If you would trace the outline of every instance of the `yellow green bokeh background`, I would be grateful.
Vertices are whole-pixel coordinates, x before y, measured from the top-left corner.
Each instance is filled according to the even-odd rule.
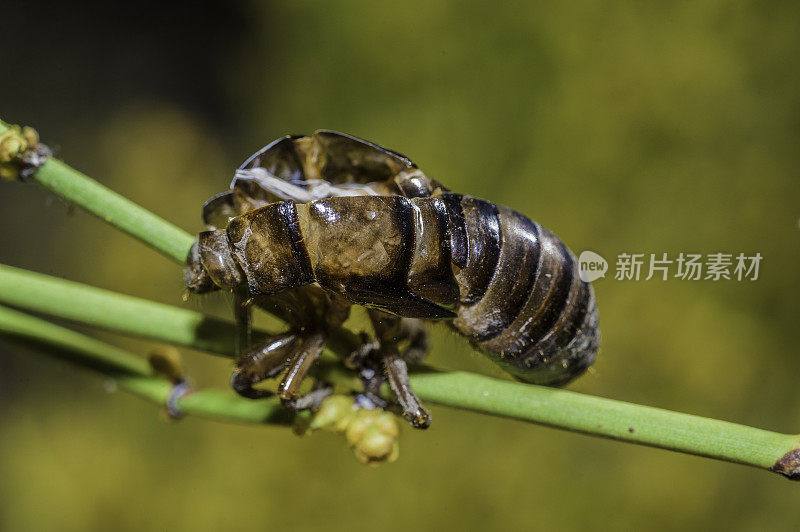
[[[800,6],[790,2],[559,3],[349,2],[296,2],[119,6],[10,6],[0,43],[7,59],[0,88],[0,118],[35,126],[66,162],[191,232],[199,231],[201,202],[226,187],[236,165],[275,137],[327,127],[366,138],[409,155],[426,173],[460,192],[489,199],[524,212],[558,234],[575,252],[590,249],[612,261],[610,276],[596,281],[604,345],[594,368],[570,387],[579,391],[744,423],[782,432],[800,432],[800,353],[797,342],[800,283],[800,32]],[[340,438],[323,433],[300,439],[285,429],[228,425],[193,419],[170,423],[151,405],[121,393],[107,393],[102,380],[47,358],[0,343],[0,528],[6,530],[107,530],[180,529],[353,530],[791,529],[797,525],[798,486],[763,471],[435,407],[430,431],[403,430],[400,461],[374,469],[358,465]],[[230,303],[223,295],[181,303],[181,272],[173,263],[36,187],[2,182],[0,190],[0,262],[219,315],[228,315]],[[762,253],[758,281],[613,280],[613,260],[621,253]],[[445,330],[435,330],[431,363],[503,376]],[[187,351],[184,356],[191,375],[203,386],[226,386],[231,362]],[[152,343],[94,333],[144,355]]]

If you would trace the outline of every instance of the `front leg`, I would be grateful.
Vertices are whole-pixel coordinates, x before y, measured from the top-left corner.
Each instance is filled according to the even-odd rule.
[[[240,358],[231,377],[231,386],[241,396],[252,399],[259,399],[279,395],[284,406],[291,410],[316,409],[325,397],[332,393],[332,387],[318,382],[312,391],[301,397],[297,397],[298,389],[313,363],[318,357],[325,345],[325,337],[321,335],[303,336],[291,332],[273,337],[257,345]],[[254,388],[255,384],[277,376],[288,367],[289,369],[278,387],[277,393],[269,390]]]
[[[409,384],[406,356],[411,355],[415,363],[422,359],[426,345],[424,331],[418,321],[406,319],[371,309],[369,313],[379,343],[378,354],[382,361],[384,373],[403,410],[403,415],[414,428],[427,428],[430,424],[431,416],[423,406]],[[410,345],[401,355],[398,346],[403,340],[410,340]]]
[[[278,388],[278,395],[286,406],[290,406],[297,396],[300,386],[314,363],[319,357],[324,349],[327,337],[323,334],[317,333],[300,337],[300,341],[289,364],[289,369],[285,375]]]
[[[286,333],[271,337],[265,341],[254,346],[237,361],[236,367],[231,377],[231,385],[238,394],[248,398],[255,399],[269,397],[275,395],[272,391],[253,388],[254,385],[264,380],[276,377],[288,366],[301,342],[299,336],[293,333]]]

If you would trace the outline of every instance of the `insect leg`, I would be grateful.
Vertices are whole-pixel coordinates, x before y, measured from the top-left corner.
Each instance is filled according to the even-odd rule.
[[[312,391],[301,397],[297,398],[297,391],[312,364],[318,357],[325,345],[324,336],[316,335],[302,337],[292,333],[275,336],[256,346],[240,359],[231,377],[231,385],[237,393],[247,398],[258,399],[273,396],[277,394],[269,390],[257,389],[253,387],[257,383],[277,376],[288,367],[290,368],[279,386],[277,393],[286,407],[295,410],[316,409],[325,397],[332,393],[332,386],[317,382]]]
[[[421,404],[418,398],[411,388],[409,382],[406,362],[397,354],[383,357],[385,370],[390,386],[397,396],[399,402],[403,409],[403,415],[410,422],[413,427],[422,429],[427,428],[430,424],[431,419],[430,415],[427,411]]]
[[[285,407],[293,410],[314,409],[331,392],[319,383],[308,396],[297,397],[301,384],[325,347],[330,331],[335,330],[348,316],[350,304],[330,296],[320,289],[313,287],[303,287],[298,289],[288,290],[267,298],[253,299],[254,304],[284,319],[291,327],[288,333],[276,336],[257,346],[240,359],[231,381],[232,385],[237,392],[247,397],[256,398],[279,395]],[[285,374],[276,392],[254,389],[253,385],[263,380],[276,377],[286,369]]]
[[[300,343],[299,337],[291,332],[274,336],[255,346],[239,359],[231,378],[231,385],[238,394],[248,398],[255,399],[273,396],[274,392],[252,388],[256,384],[264,380],[275,377],[287,367]]]
[[[380,343],[379,354],[383,363],[383,369],[390,386],[395,393],[403,411],[403,416],[416,428],[427,428],[431,420],[430,415],[410,387],[406,360],[399,354],[398,343],[407,338],[411,340],[413,348],[409,348],[408,353],[413,349],[416,356],[424,349],[426,343],[424,332],[420,328],[421,324],[412,322],[404,325],[404,320],[398,317],[381,312],[372,310],[369,314],[378,339]]]
[[[284,403],[291,407],[297,395],[300,386],[313,364],[321,354],[325,346],[326,336],[322,334],[311,334],[301,338],[299,347],[289,365],[289,369],[278,387],[278,394]]]

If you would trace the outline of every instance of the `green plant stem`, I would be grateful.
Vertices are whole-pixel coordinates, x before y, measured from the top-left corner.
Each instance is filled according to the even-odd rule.
[[[156,340],[211,353],[232,357],[235,353],[236,328],[234,324],[206,316],[200,313],[150,301],[70,281],[0,264],[0,303],[128,335]],[[357,344],[356,336],[344,328],[336,332],[328,348],[341,356],[349,354]],[[256,331],[254,339],[259,340],[264,334]]]
[[[799,436],[787,435],[723,421],[577,393],[571,391],[502,381],[464,372],[415,374],[411,382],[414,390],[424,399],[438,404],[529,421],[553,427],[635,443],[766,468],[771,467],[782,456],[798,446]]]
[[[81,284],[0,264],[0,303],[130,335],[148,338],[158,338],[162,341],[177,345],[230,356],[235,352],[233,338],[235,328],[233,324],[205,316],[195,312],[136,298]],[[165,322],[172,326],[164,327]]]
[[[797,436],[780,434],[725,422],[566,391],[502,381],[468,373],[428,371],[412,374],[411,384],[422,399],[444,405],[494,415],[523,420],[569,430],[765,468],[773,467],[777,460],[791,458],[789,472],[800,478],[800,454]],[[206,318],[177,309],[168,310],[162,305],[150,307],[151,303],[91,288],[62,285],[49,279],[46,291],[39,283],[43,278],[24,277],[27,283],[18,284],[22,272],[4,267],[0,272],[0,298],[6,302],[24,308],[88,323],[108,329],[206,350],[221,346],[220,353],[229,354],[234,341],[206,341],[200,325]],[[52,191],[147,244],[180,264],[184,263],[193,239],[190,235],[58,161],[50,160],[35,174],[35,180]],[[65,290],[71,288],[71,297],[58,304],[47,303],[59,286]],[[354,379],[340,368],[328,366],[329,377],[347,379],[351,385]],[[230,326],[212,323],[213,335],[227,336],[230,332]],[[79,296],[84,291],[98,308],[79,309],[90,304]],[[149,308],[159,319],[146,324]],[[0,133],[6,127],[0,121]]]
[[[511,382],[463,372],[444,372],[424,368],[411,374],[411,385],[423,400],[441,405],[531,422],[578,432],[767,468],[798,445],[798,436],[781,434],[741,425],[562,390]],[[214,345],[196,334],[204,315],[6,266],[0,266],[0,302],[122,333],[199,349],[208,349]],[[348,389],[358,389],[359,383],[352,373],[335,364],[325,364],[318,371],[320,376]],[[225,349],[219,354],[228,354],[236,332],[232,325],[222,322],[219,326],[217,345]],[[30,334],[36,337],[36,329],[30,329]],[[225,408],[214,402],[222,413]],[[155,315],[155,320],[141,318]]]
[[[34,175],[34,180],[56,194],[151,247],[176,262],[183,264],[194,241],[193,237],[181,229],[118,194],[55,158],[50,158]],[[8,129],[8,125],[0,120],[0,133]]]
[[[144,359],[121,349],[33,316],[0,306],[0,334],[14,340],[18,343],[39,347],[44,354],[70,362],[114,379],[120,388],[157,404],[164,405],[172,389],[172,383],[152,375],[149,365]],[[179,399],[178,406],[183,413],[212,419],[236,422],[286,424],[291,422],[291,416],[282,409],[278,400],[250,401],[237,396],[229,391],[209,389],[196,391]]]

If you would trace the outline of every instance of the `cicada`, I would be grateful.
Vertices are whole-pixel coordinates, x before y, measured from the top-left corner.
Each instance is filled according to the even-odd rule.
[[[377,389],[387,380],[406,419],[417,428],[428,427],[431,417],[409,386],[408,363],[420,361],[427,348],[424,321],[442,321],[519,381],[561,386],[585,371],[593,363],[599,344],[598,316],[592,286],[581,280],[575,256],[556,236],[524,215],[488,201],[452,192],[425,174],[404,155],[343,133],[321,130],[310,136],[285,136],[255,153],[238,169],[228,190],[211,198],[202,209],[207,229],[199,234],[185,269],[185,284],[194,294],[224,289],[244,300],[274,313],[287,321],[289,330],[252,346],[240,356],[232,377],[232,387],[241,395],[257,399],[274,393],[254,386],[264,380],[284,374],[276,393],[290,408],[312,408],[327,392],[323,386],[299,397],[300,385],[323,350],[332,332],[342,325],[354,304],[366,307],[375,332],[351,359],[364,377],[366,397],[376,405],[383,406]]]

